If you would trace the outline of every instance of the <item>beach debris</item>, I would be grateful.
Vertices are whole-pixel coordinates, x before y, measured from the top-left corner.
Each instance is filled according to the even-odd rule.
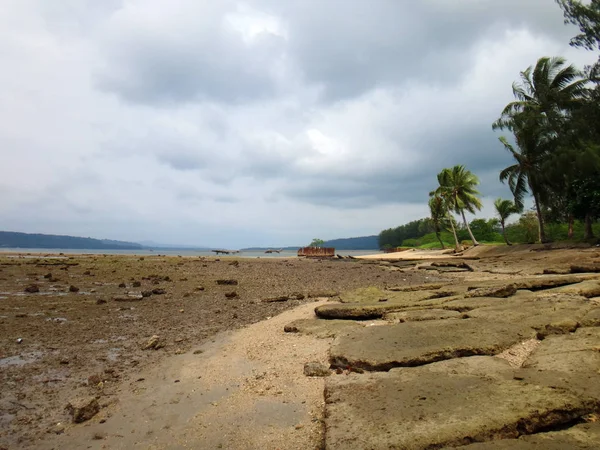
[[[312,377],[326,377],[331,375],[331,372],[328,366],[322,363],[318,362],[307,362],[304,366],[304,375]]]
[[[28,285],[30,286],[25,287],[24,291],[28,293],[37,293],[40,291],[39,286],[35,284]]]
[[[19,338],[15,341],[19,344],[21,344],[23,341],[23,339],[21,338]]]
[[[91,419],[93,417],[100,411],[100,405],[95,397],[90,397],[88,398],[78,398],[73,400],[68,403],[65,409],[71,414],[73,423],[81,423]]]
[[[203,291],[205,290],[204,286],[198,286],[194,289],[197,291]]]
[[[64,433],[65,429],[65,426],[61,423],[60,422],[50,428],[49,431],[50,432],[58,435]]]
[[[92,374],[94,375],[90,375],[87,379],[87,384],[90,386],[96,386],[101,385],[99,384],[103,382],[103,380],[101,376],[97,374]]]
[[[143,296],[140,294],[133,294],[135,295],[117,296],[113,297],[113,301],[120,302],[126,302],[139,301],[143,299]]]
[[[143,350],[157,350],[163,347],[165,345],[161,342],[161,338],[157,335],[152,335],[146,342],[142,347]]]
[[[238,281],[235,279],[220,279],[216,280],[217,285],[238,285]]]

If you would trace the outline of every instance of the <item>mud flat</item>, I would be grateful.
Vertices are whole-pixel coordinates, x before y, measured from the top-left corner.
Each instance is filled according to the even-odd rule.
[[[380,287],[402,283],[417,284],[436,278],[430,274],[391,272],[376,264],[364,264],[359,261],[280,259],[275,260],[226,257],[217,258],[183,257],[78,255],[0,255],[0,416],[0,448],[49,448],[45,442],[56,434],[70,436],[73,431],[100,420],[111,421],[106,415],[120,402],[141,388],[153,390],[149,383],[137,382],[145,371],[164,363],[180,366],[187,354],[197,359],[193,353],[223,332],[241,329],[301,305],[313,305],[316,300],[336,296],[342,291],[373,285]],[[100,410],[90,421],[75,425],[66,407],[71,401],[95,398]],[[102,444],[102,439],[94,440],[88,435],[89,445]],[[154,429],[158,435],[166,422]]]

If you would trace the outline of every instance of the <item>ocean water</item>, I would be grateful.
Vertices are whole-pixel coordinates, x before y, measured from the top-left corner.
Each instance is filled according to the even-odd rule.
[[[75,249],[67,249],[1,248],[0,253],[16,253],[28,256],[50,255],[54,256],[62,253],[65,255],[83,255],[87,254],[94,255],[126,255],[149,256],[165,255],[166,256],[216,256],[216,252],[208,251],[181,249],[133,250]],[[224,258],[230,257],[245,258],[297,258],[297,251],[284,250],[279,253],[272,253],[268,254],[263,251],[256,251],[240,251],[240,253],[228,255],[218,255]],[[335,253],[343,256],[357,256],[381,253],[378,249],[371,250],[339,250]]]

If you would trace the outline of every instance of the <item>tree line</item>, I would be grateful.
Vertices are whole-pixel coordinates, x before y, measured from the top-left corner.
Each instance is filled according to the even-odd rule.
[[[583,239],[594,240],[594,224],[600,216],[600,57],[595,64],[580,70],[559,57],[542,57],[536,63],[520,73],[520,80],[513,83],[512,89],[515,100],[506,106],[492,125],[492,129],[504,131],[509,134],[498,139],[512,157],[514,163],[500,172],[499,179],[510,188],[513,199],[497,199],[494,204],[497,218],[495,223],[505,243],[511,245],[510,235],[517,226],[521,228],[519,242],[532,240],[531,223],[535,222],[537,231],[535,240],[545,243],[564,235],[555,231],[566,226],[566,238],[573,239],[576,234],[576,228],[583,224]],[[395,228],[382,231],[379,236],[380,247],[395,246],[427,234],[426,230],[434,234],[443,249],[446,245],[441,234],[449,232],[456,250],[460,250],[465,233],[472,245],[480,244],[471,226],[482,222],[468,222],[464,212],[475,214],[482,206],[477,188],[479,179],[462,164],[442,170],[437,176],[437,186],[429,195],[430,217]],[[574,0],[556,0],[564,12],[565,22],[577,25],[581,32],[571,40],[571,45],[593,51],[600,50],[600,1],[594,0],[589,4]],[[526,196],[531,196],[534,210],[523,213]],[[522,214],[516,224],[506,225],[511,214]]]

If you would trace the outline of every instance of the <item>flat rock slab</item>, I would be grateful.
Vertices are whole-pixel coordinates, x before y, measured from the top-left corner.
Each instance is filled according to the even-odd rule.
[[[382,318],[385,313],[402,309],[402,307],[396,304],[384,302],[370,304],[348,303],[338,304],[334,303],[322,305],[315,308],[315,313],[319,318],[326,319],[359,320],[366,320]]]
[[[468,290],[473,290],[479,288],[483,288],[500,287],[509,285],[513,285],[519,290],[530,290],[534,291],[548,289],[575,284],[590,279],[596,278],[599,276],[594,274],[576,275],[568,274],[570,275],[541,275],[507,281],[490,280],[478,282],[469,283]]]
[[[509,284],[501,286],[482,288],[476,288],[471,290],[465,294],[465,298],[489,297],[502,298],[507,298],[517,293],[517,287],[513,284]]]
[[[476,309],[467,313],[469,317],[512,323],[521,323],[536,329],[542,337],[549,334],[562,334],[576,329],[593,306],[587,299],[578,295],[562,294],[548,294],[544,293],[536,297],[524,300],[517,303],[510,301]]]
[[[308,335],[312,335],[318,338],[332,338],[343,332],[347,332],[351,329],[361,328],[364,326],[356,321],[340,320],[303,319],[299,319],[288,324],[284,327],[284,331],[287,332],[298,333]]]
[[[583,296],[587,298],[600,297],[600,279],[590,279],[582,282],[570,285],[560,287],[547,291],[549,292],[566,293],[579,295]]]
[[[536,333],[532,328],[522,325],[478,319],[467,319],[463,320],[436,320],[416,322],[409,322],[383,326],[369,327],[350,331],[340,335],[333,342],[330,352],[330,361],[334,367],[344,367],[361,368],[367,370],[388,370],[395,367],[411,367],[452,358],[476,355],[493,355],[499,353],[515,344],[535,337]]]
[[[477,450],[587,450],[595,450],[600,448],[600,424],[596,423],[585,423],[560,431],[541,433],[522,437],[518,439],[507,439],[482,443],[478,443],[459,447],[446,447],[446,449]]]
[[[540,276],[523,279],[514,282],[514,283],[518,289],[539,290],[546,289],[578,283],[585,280],[593,277],[594,276],[578,275],[542,275]]]
[[[415,310],[396,312],[385,314],[384,319],[393,322],[399,323],[415,321],[438,320],[457,318],[461,318],[462,314],[456,311],[440,309],[427,309],[423,310]]]
[[[507,299],[499,298],[490,298],[486,297],[476,298],[451,298],[444,302],[440,307],[444,309],[453,310],[460,312],[466,312],[481,308],[502,305],[515,305],[527,298],[531,298],[533,294],[531,292],[523,291],[519,291],[517,294]]]
[[[415,290],[402,292],[402,291],[383,290],[373,286],[365,288],[360,288],[350,291],[345,292],[340,295],[340,300],[342,303],[357,304],[367,304],[376,303],[383,301],[390,303],[396,303],[405,305],[410,304],[429,298],[434,290]]]
[[[436,290],[448,285],[450,283],[430,283],[428,284],[412,285],[388,287],[387,290],[392,291],[404,292],[408,292],[426,290]]]
[[[545,428],[566,423],[595,411],[599,402],[589,398],[581,398],[564,391],[524,383],[516,380],[490,376],[482,376],[459,366],[449,372],[432,369],[437,363],[422,367],[395,369],[389,372],[330,377],[326,382],[326,447],[332,449],[364,449],[395,448],[408,450],[438,448],[499,439],[516,438],[523,434],[529,434]],[[491,373],[499,371],[491,364]]]
[[[575,333],[559,336],[551,336],[545,339],[541,343],[525,362],[523,368],[519,374],[524,381],[563,389],[582,395],[600,398],[600,377],[598,373],[600,366],[600,328],[580,328]]]
[[[600,326],[600,307],[593,307],[583,318],[581,322],[581,325],[585,327],[593,327]]]

